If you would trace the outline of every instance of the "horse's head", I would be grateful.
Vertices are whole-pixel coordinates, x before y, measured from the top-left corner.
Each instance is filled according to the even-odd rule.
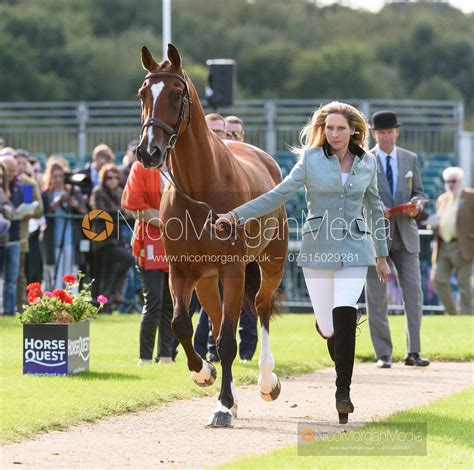
[[[188,113],[188,122],[191,114],[191,104],[187,81],[181,66],[181,59],[178,51],[173,44],[168,44],[168,59],[159,64],[155,60],[147,48],[143,47],[141,53],[142,65],[148,72],[142,85],[138,91],[141,103],[141,110],[142,130],[140,142],[137,148],[137,158],[146,167],[162,167],[169,152],[173,149],[178,137],[184,130],[186,126],[185,117]]]

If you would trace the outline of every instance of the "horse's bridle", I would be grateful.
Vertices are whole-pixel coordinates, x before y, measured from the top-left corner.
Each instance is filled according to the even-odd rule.
[[[160,119],[150,118],[146,120],[142,126],[142,134],[144,129],[151,126],[160,128],[166,132],[169,136],[165,149],[166,153],[164,159],[168,166],[169,178],[160,168],[160,172],[176,189],[180,194],[192,204],[197,206],[211,214],[211,218],[208,222],[217,220],[217,213],[206,203],[202,201],[198,201],[189,196],[186,192],[181,189],[174,176],[168,161],[170,153],[174,148],[176,144],[181,126],[185,116],[188,105],[189,103],[188,126],[191,119],[192,103],[186,79],[179,75],[171,72],[150,72],[145,76],[145,80],[150,78],[165,77],[170,77],[179,80],[184,86],[181,107],[174,129]],[[244,246],[245,246],[243,241],[238,234],[235,228],[231,226],[229,236],[233,236]],[[218,238],[219,241],[233,245],[235,244],[235,240],[222,239]],[[206,230],[209,231],[206,223]]]
[[[188,126],[191,119],[191,109],[192,101],[189,92],[188,85],[186,79],[179,75],[171,72],[150,72],[145,76],[145,80],[150,78],[169,77],[179,80],[184,86],[182,97],[181,106],[177,121],[173,128],[161,120],[152,117],[146,120],[142,126],[142,134],[144,129],[151,126],[160,128],[166,132],[169,136],[165,149],[166,154],[164,159],[166,160],[171,150],[173,150],[176,144],[180,129],[186,113],[189,103]]]

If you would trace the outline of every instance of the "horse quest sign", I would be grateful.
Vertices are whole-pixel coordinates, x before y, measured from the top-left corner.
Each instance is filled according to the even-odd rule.
[[[23,324],[23,374],[60,375],[71,375],[89,370],[89,356],[90,348],[89,321],[82,321],[77,323],[61,324]]]

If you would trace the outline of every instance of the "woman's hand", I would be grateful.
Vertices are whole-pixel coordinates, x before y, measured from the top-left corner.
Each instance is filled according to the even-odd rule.
[[[224,229],[224,225],[231,225],[229,226],[235,225],[237,221],[237,217],[233,211],[231,211],[224,214],[218,214],[218,218],[212,226],[217,230],[219,231],[223,231]]]
[[[385,283],[390,277],[391,272],[385,257],[378,257],[376,263],[376,269],[378,277],[380,281],[380,282]]]

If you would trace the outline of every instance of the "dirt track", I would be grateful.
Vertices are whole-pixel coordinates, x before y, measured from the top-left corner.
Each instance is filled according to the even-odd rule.
[[[337,416],[334,405],[334,370],[327,369],[311,374],[282,380],[282,393],[276,402],[268,403],[261,400],[256,386],[239,387],[239,416],[232,429],[209,429],[204,426],[216,403],[216,397],[210,397],[182,400],[141,412],[105,419],[93,424],[81,424],[66,431],[51,432],[21,443],[2,447],[2,468],[141,468],[205,468],[233,460],[245,455],[265,452],[283,446],[296,444],[298,422],[317,423],[321,431],[336,432],[348,427],[337,424]],[[391,369],[379,370],[372,364],[362,364],[355,368],[352,395],[356,410],[350,417],[349,427],[358,427],[369,421],[383,417],[394,412],[428,402],[473,384],[472,363],[435,363],[427,368],[415,368],[396,363]]]

